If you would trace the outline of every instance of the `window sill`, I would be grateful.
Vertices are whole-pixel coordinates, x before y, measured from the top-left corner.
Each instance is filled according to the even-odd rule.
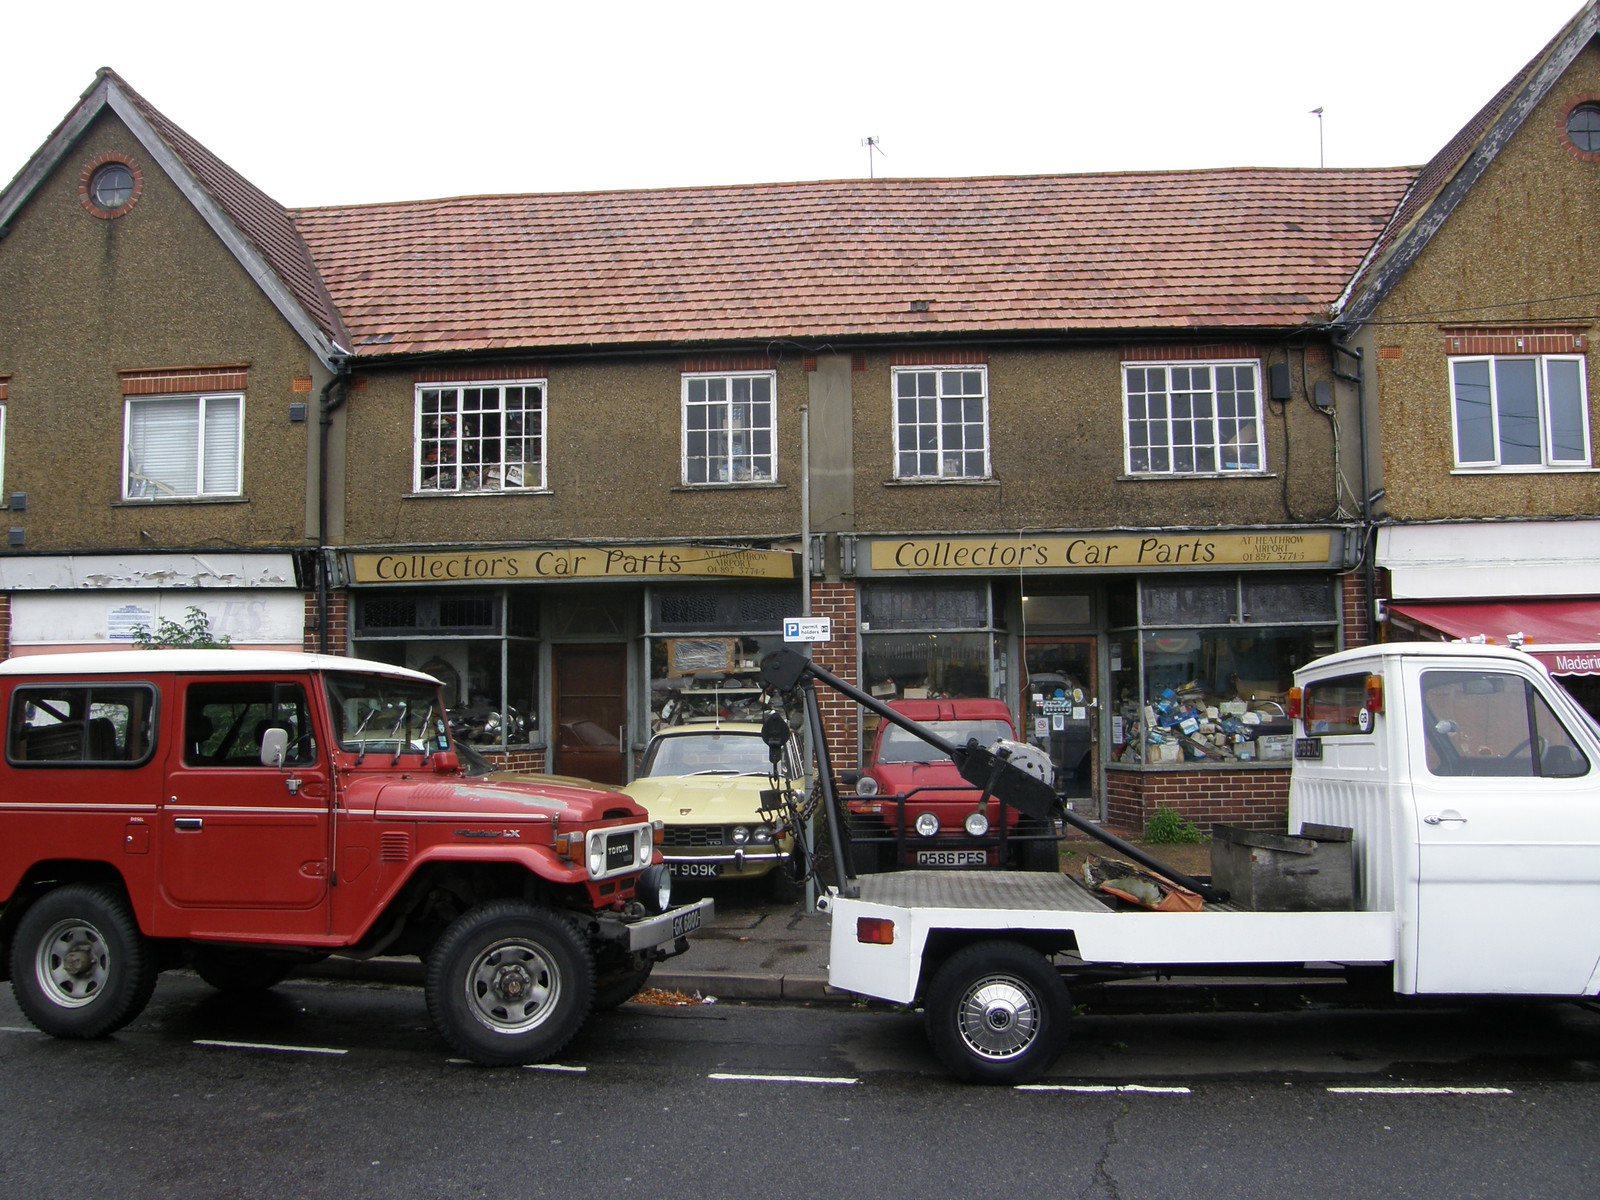
[[[1470,476],[1517,475],[1580,474],[1590,474],[1600,472],[1600,470],[1590,465],[1571,465],[1549,466],[1531,464],[1522,466],[1468,467],[1454,467],[1451,471],[1451,475]]]
[[[1264,470],[1231,471],[1180,473],[1153,472],[1145,473],[1121,473],[1116,478],[1118,482],[1145,481],[1192,481],[1199,480],[1210,481],[1222,479],[1273,479],[1278,477],[1276,473]]]
[[[521,489],[478,490],[466,491],[446,491],[436,490],[404,492],[401,498],[406,500],[429,499],[451,499],[493,497],[510,497],[554,494],[549,488],[525,488]]]
[[[934,478],[919,478],[897,479],[885,481],[882,486],[889,488],[908,488],[958,486],[977,487],[1000,487],[1000,481],[993,477],[972,478],[964,477]]]
[[[1105,764],[1106,771],[1145,772],[1181,772],[1231,770],[1290,770],[1293,762],[1289,760],[1257,760],[1211,761],[1194,761],[1175,763],[1136,763],[1114,762]]]
[[[788,485],[775,481],[728,481],[674,485],[670,490],[674,492],[687,493],[710,491],[745,490],[774,490],[785,489]]]
[[[112,507],[184,506],[189,505],[241,504],[250,502],[248,496],[202,496],[131,498],[120,499],[112,502]]]

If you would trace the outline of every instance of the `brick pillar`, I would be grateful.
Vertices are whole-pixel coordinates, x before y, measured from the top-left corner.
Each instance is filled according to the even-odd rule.
[[[349,594],[344,591],[333,591],[328,594],[327,615],[328,627],[327,652],[331,654],[349,656]],[[319,650],[318,622],[319,614],[318,599],[315,592],[307,592],[304,599],[303,648],[311,653]]]
[[[833,641],[812,645],[812,659],[817,665],[853,685],[859,686],[859,658],[857,650],[858,606],[857,585],[852,582],[813,582],[811,586],[812,615],[832,620]],[[859,708],[854,702],[825,687],[817,687],[817,695],[831,760],[836,771],[858,767]]]
[[[11,654],[11,618],[10,603],[11,597],[9,593],[0,593],[0,659],[9,658]]]
[[[1354,648],[1367,644],[1368,617],[1371,611],[1372,598],[1368,594],[1365,575],[1361,568],[1345,573],[1340,580],[1340,599],[1345,636],[1344,648]]]

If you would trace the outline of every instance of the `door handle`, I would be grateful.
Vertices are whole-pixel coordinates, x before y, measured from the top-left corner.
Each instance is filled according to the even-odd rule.
[[[1467,823],[1467,818],[1457,815],[1428,815],[1423,818],[1424,823],[1435,826],[1445,823]]]
[[[203,827],[203,819],[196,817],[180,817],[174,819],[174,828],[179,831],[200,831]]]

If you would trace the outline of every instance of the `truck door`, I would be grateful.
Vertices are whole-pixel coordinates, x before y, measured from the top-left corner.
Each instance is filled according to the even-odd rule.
[[[1572,995],[1582,992],[1600,960],[1600,775],[1592,740],[1576,736],[1530,678],[1502,668],[1412,665],[1408,687],[1420,701],[1421,735],[1410,739],[1417,842],[1416,990],[1420,992]]]
[[[332,831],[326,749],[316,735],[302,681],[214,678],[179,680],[175,723],[180,735],[169,751],[166,796],[158,822],[163,900],[180,931],[214,936],[254,933],[308,935],[326,932]],[[288,730],[290,747],[284,770],[261,765],[261,736],[274,725]]]

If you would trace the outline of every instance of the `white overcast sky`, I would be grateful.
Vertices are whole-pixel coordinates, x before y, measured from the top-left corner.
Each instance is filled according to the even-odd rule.
[[[85,6],[58,1],[14,6],[5,19],[6,64],[0,71],[0,181],[18,172],[104,65],[112,67],[161,111],[284,205],[304,206],[489,193],[596,190],[866,177],[869,135],[882,145],[871,169],[881,177],[1004,175],[1242,166],[1317,166],[1321,128],[1327,166],[1390,166],[1423,163],[1577,12],[1581,0],[1109,0],[819,0],[777,5],[758,0],[442,2],[153,0]]]

